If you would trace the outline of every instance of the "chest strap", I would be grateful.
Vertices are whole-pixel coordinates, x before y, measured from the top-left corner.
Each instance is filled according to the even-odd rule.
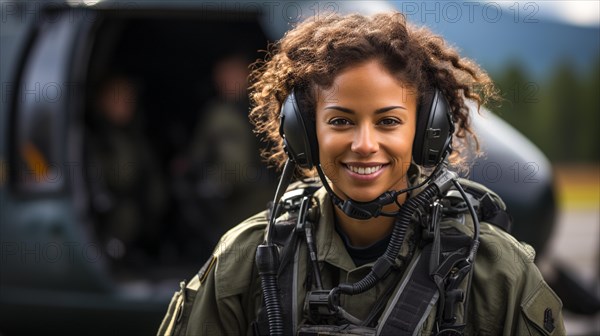
[[[468,254],[468,249],[470,237],[457,232],[444,232],[442,243],[442,260],[432,272],[430,265],[432,258],[434,244],[429,243],[415,256],[407,271],[408,272],[393,298],[391,303],[383,314],[378,327],[377,335],[416,335],[430,314],[431,310],[440,300],[440,292],[442,296],[440,304],[443,303],[443,308],[437,306],[444,321],[455,322],[455,306],[464,300],[464,293],[458,288],[464,277],[451,280],[454,274],[460,275],[468,265],[464,265],[464,261]],[[448,280],[442,288],[432,279],[439,278]]]
[[[400,287],[397,291],[390,305],[391,309],[387,310],[382,317],[383,323],[380,323],[377,334],[384,335],[412,335],[424,321],[424,319],[438,300],[438,293],[436,285],[429,276],[429,258],[432,245],[428,244],[414,259],[412,264],[407,271],[409,272]]]

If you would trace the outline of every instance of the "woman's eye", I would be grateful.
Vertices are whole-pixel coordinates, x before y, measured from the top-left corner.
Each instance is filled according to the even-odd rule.
[[[395,118],[386,118],[379,121],[379,124],[383,126],[393,126],[398,125],[403,123],[399,120]]]
[[[342,118],[336,118],[332,119],[328,122],[330,125],[337,126],[344,126],[351,125],[351,123],[349,120]]]

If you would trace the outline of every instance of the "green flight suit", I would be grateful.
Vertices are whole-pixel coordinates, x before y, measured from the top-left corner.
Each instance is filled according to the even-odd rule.
[[[530,246],[519,242],[499,228],[482,222],[480,232],[480,247],[476,258],[465,335],[566,335],[561,314],[562,302],[545,282],[533,262],[535,253]],[[253,335],[252,326],[262,302],[259,277],[254,265],[255,248],[263,241],[265,228],[267,223],[265,211],[238,225],[223,236],[211,259],[188,284],[182,283],[182,290],[175,293],[158,333],[160,335]],[[356,267],[346,250],[342,240],[335,230],[332,203],[326,191],[322,188],[315,193],[320,203],[321,216],[317,228],[316,239],[324,289],[337,285],[334,281],[355,283],[366,275],[373,263]],[[366,292],[355,296],[341,295],[341,305],[347,312],[363,320],[369,313],[372,305],[396,277],[391,275]],[[297,296],[296,325],[302,321],[305,289],[303,285],[307,270],[306,244],[302,244],[298,259]],[[441,225],[442,229],[454,228],[472,236],[471,217],[467,214],[459,220],[444,220]],[[420,328],[419,335],[431,335],[436,313],[434,307]],[[416,225],[409,227],[397,263],[402,268],[403,256],[408,254],[411,237],[415,231]],[[458,312],[459,319],[464,316],[461,308]]]

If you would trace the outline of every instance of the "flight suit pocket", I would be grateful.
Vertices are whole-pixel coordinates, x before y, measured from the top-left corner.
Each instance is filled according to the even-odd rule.
[[[564,325],[562,319],[562,303],[558,297],[549,287],[546,283],[542,281],[533,293],[524,300],[521,306],[522,312],[525,318],[530,335],[545,335],[543,336],[565,335]]]
[[[183,335],[185,332],[189,318],[190,311],[192,307],[197,291],[187,288],[184,280],[180,284],[180,290],[175,293],[170,303],[165,317],[162,322],[157,335],[160,336],[174,336]]]
[[[174,317],[177,313],[182,299],[181,290],[176,292],[175,292],[170,302],[165,316],[162,321],[158,331],[157,336],[168,336],[172,335],[175,319]]]
[[[197,293],[197,291],[186,287],[185,282],[181,282],[180,287],[181,285],[180,295],[177,301],[176,311],[174,314],[174,326],[172,335],[175,336],[184,335],[186,330],[190,315],[191,310]]]

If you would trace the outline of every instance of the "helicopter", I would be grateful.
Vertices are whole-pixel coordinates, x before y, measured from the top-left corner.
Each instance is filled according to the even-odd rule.
[[[198,203],[216,197],[199,195],[196,189],[188,187],[190,169],[180,174],[180,149],[192,142],[195,126],[202,121],[202,108],[214,93],[210,77],[217,60],[232,53],[242,53],[250,58],[258,58],[257,50],[265,49],[268,41],[275,41],[303,18],[331,13],[370,12],[395,9],[388,1],[315,2],[311,1],[254,2],[250,1],[74,1],[0,1],[2,22],[0,75],[2,86],[0,130],[0,335],[60,332],[64,334],[146,334],[156,332],[173,292],[181,280],[195,273],[211,251],[224,228],[214,229],[214,223],[227,214],[235,213],[234,222],[263,209],[273,193],[276,177],[265,167],[255,167],[245,174],[256,193],[235,202],[252,205],[242,211],[229,210],[235,192],[206,209],[198,209]],[[135,161],[118,161],[115,167],[103,168],[90,161],[89,153],[101,124],[96,113],[98,94],[109,73],[119,77],[125,72],[135,87],[134,98],[128,97],[144,113],[140,130],[155,153],[157,172],[167,177],[164,192],[167,196],[153,237],[154,245],[134,248],[122,240],[106,238],[115,233],[100,220],[103,193],[94,185],[115,173],[121,182],[142,165]],[[555,224],[557,208],[552,169],[548,159],[527,139],[499,118],[485,111],[481,115],[475,112],[474,128],[480,137],[484,156],[469,158],[468,177],[493,189],[505,200],[514,220],[513,235],[543,252]],[[139,264],[121,263],[129,253]],[[202,182],[215,176],[205,173]]]

